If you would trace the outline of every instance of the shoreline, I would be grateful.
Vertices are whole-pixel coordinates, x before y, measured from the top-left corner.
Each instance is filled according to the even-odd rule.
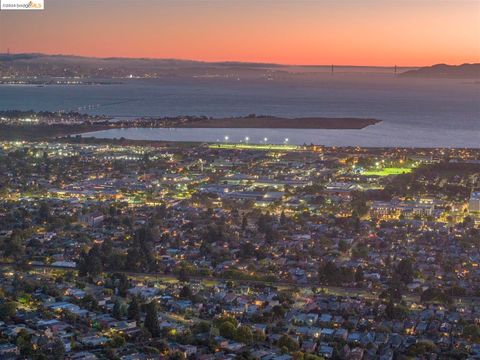
[[[210,148],[215,148],[222,149],[222,145],[216,142],[202,141],[185,141],[163,140],[143,140],[123,138],[104,138],[76,136],[62,136],[64,137],[51,138],[47,140],[74,144],[106,144],[128,146],[144,146],[159,147],[182,146],[207,146]],[[386,146],[358,146],[354,145],[348,146],[330,146],[319,144],[314,144],[313,147],[327,149],[360,149],[377,151],[389,149],[399,149],[408,151],[412,150],[421,151],[430,151],[436,147],[430,147]],[[312,145],[298,145],[270,144],[270,150],[289,151],[311,151]],[[231,143],[225,150],[257,150],[263,147],[265,151],[268,146],[262,146],[262,144],[250,144],[252,149],[244,149],[245,143]],[[442,149],[455,150],[478,150],[478,148],[470,147],[442,147]],[[288,149],[288,147],[296,147],[296,150]],[[283,150],[277,149],[281,147],[285,148]]]
[[[75,124],[58,124],[22,125],[0,124],[0,140],[37,140],[68,136],[72,136],[99,131],[121,129],[153,129],[157,128],[172,129],[196,128],[203,129],[219,129],[223,128],[240,129],[306,129],[329,130],[360,130],[371,125],[379,124],[382,120],[355,118],[324,118],[320,117],[300,118],[284,118],[269,116],[247,117],[217,118],[195,118],[197,117],[158,119],[148,120],[144,119],[120,122],[98,122]]]
[[[261,117],[259,116],[255,117],[238,117],[218,119],[189,119],[185,121],[180,120],[169,125],[170,128],[251,128],[274,129],[321,129],[348,130],[360,130],[366,127],[380,123],[381,120],[366,118],[341,118],[319,117],[286,118],[270,116]]]

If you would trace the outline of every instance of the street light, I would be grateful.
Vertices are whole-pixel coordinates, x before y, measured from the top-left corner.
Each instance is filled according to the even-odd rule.
[[[229,136],[225,136],[224,138],[226,142],[227,141],[229,140]]]
[[[264,139],[265,144],[268,140],[268,138],[266,136]]]
[[[247,144],[249,140],[250,140],[248,136],[245,137],[245,141]]]
[[[287,138],[286,137],[284,142],[287,143],[289,142],[289,139]]]

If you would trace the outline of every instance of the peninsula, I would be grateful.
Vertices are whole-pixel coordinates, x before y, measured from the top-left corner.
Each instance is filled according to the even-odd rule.
[[[250,115],[245,117],[220,118],[197,118],[179,119],[168,126],[174,128],[266,128],[289,129],[362,129],[368,126],[376,124],[381,121],[376,119],[354,118],[337,118],[315,117],[288,118],[269,116],[258,116]]]
[[[251,128],[284,129],[335,129],[339,130],[350,129],[361,129],[381,122],[376,119],[352,118],[330,118],[322,117],[288,118],[251,114],[243,117],[215,118],[203,116],[185,116],[154,118],[143,118],[127,120],[113,120],[107,116],[92,115],[73,112],[66,113],[45,111],[41,112],[12,110],[0,111],[0,140],[39,140],[110,129],[129,128]]]
[[[401,77],[412,78],[439,78],[462,79],[480,79],[480,63],[474,63],[470,64],[466,63],[465,64],[457,65],[437,64],[435,65],[424,67],[418,69],[410,70],[400,74]]]

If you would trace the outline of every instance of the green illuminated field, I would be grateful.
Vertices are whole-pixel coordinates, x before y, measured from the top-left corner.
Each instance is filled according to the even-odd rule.
[[[362,173],[362,175],[371,176],[384,176],[397,175],[409,173],[413,170],[409,167],[384,167],[386,168],[377,169],[373,169],[367,170]]]
[[[225,143],[220,144],[212,144],[208,146],[211,148],[229,149],[252,150],[283,150],[288,151],[297,150],[301,147],[294,145],[287,145],[277,144],[279,145],[271,144],[241,144]]]

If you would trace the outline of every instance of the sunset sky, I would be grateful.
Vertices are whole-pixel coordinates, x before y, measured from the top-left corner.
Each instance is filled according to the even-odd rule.
[[[480,0],[415,0],[310,0],[198,0],[194,1],[174,0],[45,0],[45,11],[0,11],[0,52],[39,52],[53,54],[69,54],[104,57],[108,56],[171,58],[217,61],[225,60],[305,64],[381,65],[419,66],[437,63],[457,64],[467,62],[480,62]]]

